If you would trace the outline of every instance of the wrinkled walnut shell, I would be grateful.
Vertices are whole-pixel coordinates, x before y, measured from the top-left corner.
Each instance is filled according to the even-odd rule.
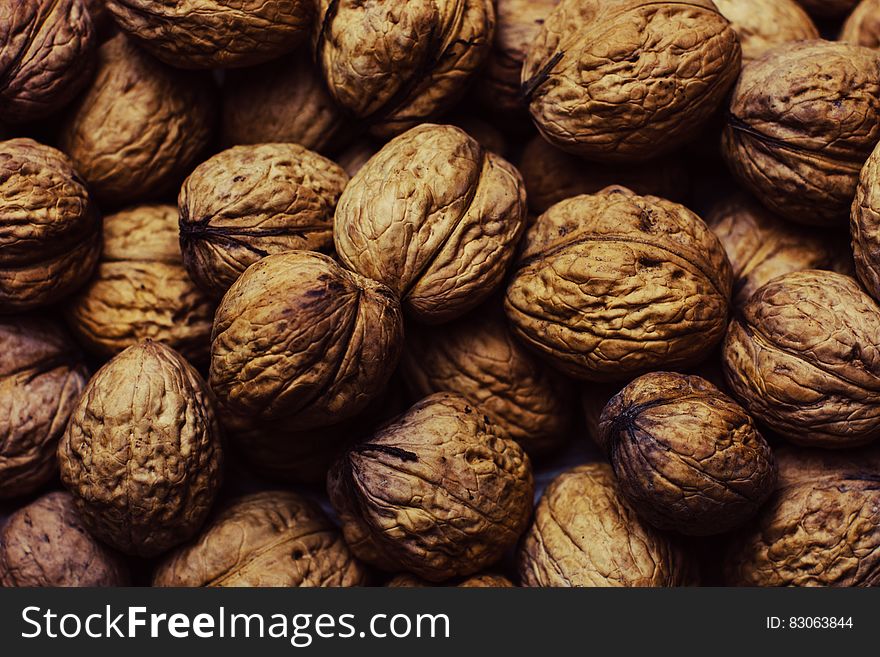
[[[850,229],[856,274],[866,289],[876,300],[880,300],[880,144],[868,159],[860,175],[856,196],[853,202],[850,215]]]
[[[730,21],[739,38],[743,63],[756,59],[777,45],[789,42],[818,39],[820,34],[810,17],[795,0],[712,0],[720,13]]]
[[[876,49],[880,47],[880,0],[862,0],[848,17],[841,31],[840,40],[849,43]]]

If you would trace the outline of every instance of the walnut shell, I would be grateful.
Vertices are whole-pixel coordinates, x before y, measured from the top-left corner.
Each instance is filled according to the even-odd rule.
[[[390,137],[438,116],[455,104],[463,93],[469,80],[485,61],[489,53],[494,33],[495,12],[492,0],[380,0],[373,2],[358,0],[319,0],[317,28],[314,35],[316,55],[329,91],[339,105],[370,126],[370,131],[378,137]]]
[[[804,7],[810,14],[818,18],[838,18],[843,16],[850,12],[858,4],[859,0],[798,0],[798,3]]]
[[[505,309],[516,336],[548,358],[552,364],[573,377],[596,382],[623,380],[659,367],[674,369],[700,362],[724,335],[733,276],[722,245],[705,224],[684,206],[650,196],[638,196],[624,188],[612,187],[593,195],[582,195],[559,203],[538,218],[526,234],[524,250],[506,292]]]
[[[216,103],[212,80],[208,76],[175,70],[160,63],[141,51],[122,35],[117,35],[99,47],[97,73],[90,86],[77,102],[61,128],[59,139],[61,149],[70,156],[75,166],[88,183],[91,190],[102,202],[113,205],[128,204],[157,197],[177,186],[210,140],[215,123]]]
[[[88,379],[88,372],[73,341],[60,327],[44,318],[35,316],[18,316],[0,320],[0,437],[0,498],[15,497],[32,493],[48,482],[57,472],[56,448],[69,417]]]
[[[0,315],[45,306],[67,296],[87,281],[97,264],[101,248],[101,218],[82,180],[67,157],[55,149],[28,139],[19,138],[0,142]]]
[[[357,414],[382,392],[396,366],[402,344],[402,318],[398,302],[387,287],[343,269],[328,256],[303,250],[269,256],[252,265],[226,293],[215,315],[210,373],[211,387],[229,413],[258,421],[284,420],[289,431],[300,431],[334,424]]]
[[[65,492],[52,492],[13,513],[0,531],[0,587],[109,587],[129,585],[129,573],[126,565],[119,557],[89,535],[76,509],[71,495]]]
[[[311,0],[281,0],[273,3],[260,0],[241,0],[231,3],[226,0],[199,0],[195,2],[178,2],[166,0],[106,0],[106,4],[120,28],[137,39],[139,44],[162,61],[178,68],[225,68],[249,66],[267,61],[294,49],[307,38],[313,18],[314,9]]]
[[[345,587],[366,585],[368,572],[351,554],[338,530],[317,504],[297,493],[274,491],[251,494],[235,500],[210,521],[195,541],[175,551],[158,566],[153,578],[153,586],[198,587]]]
[[[866,289],[876,300],[880,300],[880,144],[878,144],[861,172],[855,198],[852,205],[850,219],[850,229],[856,274]]]
[[[777,470],[770,448],[747,413],[732,399],[701,377],[667,372],[655,372],[639,377],[609,401],[600,418],[599,439],[610,459],[621,493],[645,521],[656,527],[699,536],[723,533],[741,525],[754,515],[775,489]]]
[[[535,125],[554,146],[592,160],[603,162],[627,162],[651,159],[672,151],[696,136],[723,100],[740,71],[740,48],[736,32],[709,0],[692,0],[687,3],[649,0],[562,0],[547,18],[530,49],[521,73],[523,88]]]
[[[515,441],[500,436],[480,409],[459,395],[443,393],[429,396],[377,432],[371,439],[350,449],[330,470],[327,487],[331,502],[339,515],[346,540],[357,557],[384,570],[397,571],[402,569],[433,582],[473,574],[497,562],[526,528],[531,511],[534,486],[529,459]]]
[[[162,344],[148,340],[122,351],[91,378],[73,414],[58,448],[62,482],[72,493],[86,528],[99,539],[128,554],[154,556],[191,538],[204,523],[220,484],[222,461],[219,426],[215,418],[213,396],[197,372],[176,352]]]
[[[605,464],[593,463],[573,468],[557,476],[547,488],[537,506],[532,524],[520,546],[517,559],[521,585],[532,587],[682,586],[687,582],[687,571],[682,553],[665,535],[642,523],[617,492],[611,467]]]
[[[876,49],[880,47],[880,0],[862,0],[851,13],[844,24],[840,34],[840,40],[849,43]]]
[[[83,0],[18,0],[0,4],[0,102],[0,121],[15,123],[42,119],[56,112],[69,102],[88,83],[93,71],[96,38],[91,20]]]
[[[777,45],[789,42],[818,39],[820,35],[818,30],[808,14],[795,0],[712,0],[720,13],[730,21],[739,38],[743,63],[756,59]]]
[[[809,225],[837,225],[845,218],[855,192],[860,170],[880,137],[880,56],[872,50],[847,44],[818,41],[810,41],[778,46],[744,68],[731,100],[723,135],[723,154],[731,171],[766,207],[790,220]]]
[[[468,578],[456,585],[457,587],[466,588],[514,588],[515,586],[509,579],[501,575],[491,574],[477,574]],[[416,588],[438,586],[408,573],[403,573],[392,578],[385,586],[392,588]]]
[[[833,272],[806,270],[777,277],[757,291],[731,321],[723,348],[724,374],[730,390],[752,415],[778,433],[797,444],[827,447],[852,447],[869,442],[880,436],[880,365],[880,307],[850,278]]]
[[[427,323],[441,323],[457,318],[483,302],[502,281],[525,225],[526,211],[525,189],[517,169],[487,150],[457,127],[424,124],[390,141],[355,175],[341,197],[335,213],[334,240],[339,259],[350,269],[388,285],[401,299],[405,309],[417,320]]]

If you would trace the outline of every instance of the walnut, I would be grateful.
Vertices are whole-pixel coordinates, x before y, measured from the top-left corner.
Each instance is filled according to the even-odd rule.
[[[851,12],[855,6],[859,3],[859,0],[798,0],[798,3],[804,7],[810,14],[818,18],[839,18]]]
[[[460,582],[457,586],[463,588],[513,588],[514,584],[507,578],[501,575],[491,574],[487,573],[472,576]],[[410,588],[431,587],[436,585],[411,574],[403,573],[393,578],[384,586],[394,588]]]
[[[170,2],[166,0],[106,0],[106,4],[121,29],[138,39],[138,43],[156,57],[175,67],[192,69],[241,67],[262,63],[292,50],[307,39],[314,12],[311,0],[285,0],[267,3],[262,0],[241,0],[231,3],[226,0],[199,0],[195,2]]]
[[[651,196],[637,196],[625,188],[611,187],[593,195],[576,196],[552,207],[527,230],[524,249],[506,292],[505,309],[516,336],[546,356],[553,365],[575,378],[597,382],[623,380],[659,367],[675,369],[701,361],[724,335],[733,276],[722,245],[701,220],[683,206]]]
[[[88,534],[69,494],[65,492],[55,492],[45,495],[14,513],[0,530],[0,587],[96,587],[129,586],[129,575],[127,567],[120,558]]]
[[[157,197],[177,186],[210,140],[215,122],[216,106],[213,83],[208,76],[171,69],[143,53],[121,34],[99,47],[97,73],[90,86],[77,102],[62,127],[59,138],[61,149],[67,153],[94,193],[104,203],[114,205],[132,203]]]
[[[178,200],[180,211],[180,241],[187,270],[198,285],[210,295],[219,298],[251,264],[268,255],[298,249],[328,251],[332,248],[333,213],[337,202],[348,181],[348,175],[335,163],[296,144],[261,144],[234,147],[219,153],[197,167],[185,181]]]
[[[490,50],[494,31],[495,14],[492,0],[377,0],[373,2],[358,0],[319,0],[315,51],[330,93],[338,103],[356,118],[365,122],[375,136],[390,137],[438,116],[455,104],[463,93],[469,80],[485,61]]]
[[[18,0],[0,4],[0,121],[15,123],[45,118],[65,106],[88,82],[92,74],[96,41],[93,26],[83,0]]]
[[[770,448],[747,413],[733,400],[701,377],[657,371],[638,378],[613,397],[601,414],[598,439],[609,457],[622,494],[645,521],[658,528],[675,530],[688,535],[705,535],[723,533],[741,525],[754,515],[775,489],[776,467]]]
[[[18,316],[0,320],[0,455],[0,498],[16,497],[32,493],[48,482],[57,472],[56,448],[69,417],[88,379],[88,372],[73,341],[55,324],[43,317],[31,316]]]
[[[810,446],[851,447],[866,443],[880,436],[880,347],[876,338],[880,333],[880,308],[851,278],[833,272],[806,270],[777,277],[757,291],[731,321],[724,343],[723,360],[725,377],[732,392],[753,416],[794,443]]]
[[[869,158],[861,173],[854,201],[851,208],[850,225],[856,274],[866,289],[876,300],[880,300],[880,145],[878,145]]]
[[[368,577],[367,571],[351,554],[338,530],[317,504],[297,493],[273,491],[251,494],[233,501],[210,522],[193,542],[176,550],[159,565],[153,577],[153,586],[200,587],[332,587],[366,585]]]
[[[480,409],[459,395],[441,393],[424,398],[365,442],[351,448],[330,470],[327,487],[330,499],[341,520],[345,539],[357,557],[386,571],[406,571],[433,582],[473,574],[497,562],[526,528],[531,511],[534,486],[529,459],[515,441],[500,436]]]
[[[86,282],[97,264],[101,247],[101,223],[100,216],[82,180],[72,167],[69,159],[56,149],[39,144],[29,139],[20,138],[0,142],[0,315],[45,306],[65,297]]]
[[[642,523],[617,492],[611,468],[607,464],[592,463],[573,468],[557,476],[545,491],[535,511],[534,519],[519,548],[518,568],[522,586],[535,587],[652,586],[681,586],[687,582],[688,572],[682,552],[663,534]]]
[[[335,213],[334,240],[339,258],[348,268],[388,285],[401,298],[405,309],[419,322],[440,323],[452,320],[480,304],[501,283],[525,225],[526,211],[525,190],[517,170],[456,127],[424,124],[390,141],[357,173],[343,193]]]
[[[880,0],[862,0],[851,13],[844,24],[840,34],[840,40],[849,43],[876,49],[880,47]]]
[[[712,0],[721,14],[730,21],[739,38],[742,50],[742,59],[744,63],[760,57],[766,52],[779,44],[796,41],[818,39],[820,35],[818,30],[809,16],[795,0]]]
[[[469,398],[485,412],[496,426],[516,441],[533,457],[559,447],[567,441],[572,424],[571,410],[574,400],[570,384],[549,369],[515,339],[502,316],[487,315],[479,310],[448,325],[437,327],[419,327],[408,333],[402,366],[403,374],[414,394],[420,398],[436,392],[455,392]]]
[[[810,225],[837,225],[843,220],[854,196],[860,170],[880,137],[880,59],[874,51],[853,45],[820,41],[810,41],[779,46],[746,66],[732,96],[723,135],[723,154],[732,173],[768,208],[790,220]]]
[[[381,393],[396,365],[402,345],[402,318],[398,302],[388,287],[343,269],[328,256],[312,252],[294,251],[267,257],[252,265],[226,293],[216,313],[212,339],[211,386],[228,413],[259,422],[283,421],[288,431],[300,431],[331,425],[356,415]]]
[[[198,373],[176,352],[161,344],[147,340],[120,353],[94,375],[74,410],[58,450],[62,481],[72,494],[85,526],[99,539],[128,554],[152,557],[192,537],[203,524],[219,488],[222,459],[219,426],[215,418],[213,397]]]
[[[740,71],[740,48],[736,32],[709,0],[692,0],[686,3],[649,0],[562,0],[548,17],[530,49],[522,71],[523,91],[536,126],[553,145],[588,159],[604,162],[629,162],[651,159],[669,152],[696,137],[723,100]]]
[[[193,362],[205,364],[208,360],[214,305],[194,284],[184,268],[178,241],[178,216],[176,207],[169,205],[146,205],[130,208],[105,218],[103,255],[95,278],[67,304],[66,313],[68,323],[83,345],[91,352],[103,358],[109,358],[126,348],[148,338],[165,343]]]

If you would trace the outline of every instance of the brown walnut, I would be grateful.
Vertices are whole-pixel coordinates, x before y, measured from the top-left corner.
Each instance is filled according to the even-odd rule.
[[[860,175],[859,182],[850,215],[850,229],[856,274],[866,289],[876,300],[880,300],[880,144],[869,158]]]
[[[501,575],[491,574],[486,573],[472,576],[460,582],[456,587],[467,588],[513,588],[514,584],[507,578]],[[403,573],[393,578],[384,586],[394,588],[416,588],[438,586],[411,574]]]
[[[530,461],[515,441],[502,437],[479,408],[461,396],[442,393],[425,398],[365,442],[351,448],[331,469],[327,482],[330,499],[341,520],[345,539],[357,557],[386,571],[406,571],[433,582],[473,574],[497,562],[526,528],[532,507],[533,483]]]
[[[743,63],[759,58],[766,52],[779,44],[796,41],[819,39],[819,32],[812,20],[796,0],[712,0],[721,14],[730,21],[739,38]]]
[[[70,420],[58,451],[62,481],[72,494],[85,526],[99,539],[128,554],[154,556],[191,538],[200,528],[208,514],[220,484],[222,461],[219,426],[215,418],[213,396],[197,372],[175,350],[148,340],[123,351],[103,367],[91,378]]]
[[[849,13],[859,2],[859,0],[798,0],[799,4],[803,6],[810,14],[818,18],[839,18]]]
[[[848,17],[841,31],[840,40],[845,42],[876,49],[880,47],[880,0],[862,0]]]

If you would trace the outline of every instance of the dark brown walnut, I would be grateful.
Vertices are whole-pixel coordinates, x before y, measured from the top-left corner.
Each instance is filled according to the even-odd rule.
[[[489,574],[482,574],[469,577],[455,586],[466,588],[513,588],[514,584],[507,578],[501,575]],[[438,586],[411,574],[406,573],[395,576],[384,586],[394,588],[416,588]]]
[[[251,266],[226,293],[215,315],[210,373],[211,386],[228,413],[256,422],[284,421],[288,431],[299,431],[336,424],[359,413],[382,392],[396,366],[402,345],[403,329],[399,302],[386,286],[343,269],[328,256],[312,252],[296,251],[269,256]]]
[[[854,262],[857,276],[867,290],[876,300],[880,300],[880,146],[878,146],[871,155],[861,173],[850,215],[850,229]]]
[[[62,299],[86,282],[93,271],[100,255],[101,243],[101,223],[99,211],[90,197],[84,182],[73,168],[69,159],[57,150],[28,139],[19,138],[0,142],[0,315],[41,307]]]
[[[203,524],[220,486],[222,459],[219,425],[215,417],[213,395],[199,375],[176,351],[149,339],[120,353],[93,375],[74,411],[58,449],[62,481],[72,494],[85,526],[95,537],[128,554],[152,557],[192,538]]]
[[[844,221],[855,192],[860,170],[880,137],[880,55],[869,49],[853,45],[823,41],[809,41],[778,46],[744,68],[731,100],[723,135],[722,151],[730,170],[765,206],[784,217],[798,223],[825,226],[838,225]]]
[[[72,339],[50,320],[43,316],[20,316],[0,320],[0,448],[0,498],[16,497],[32,493],[48,482],[57,472],[56,448],[69,417],[88,379],[88,372]]]
[[[110,36],[115,29],[115,24],[109,11],[106,6],[106,0],[83,0],[89,15],[99,42],[103,41],[106,37]]]
[[[450,321],[479,305],[501,283],[525,225],[527,208],[524,184],[517,170],[503,159],[486,150],[474,139],[457,127],[424,124],[390,141],[354,177],[339,199],[334,222],[334,239],[338,257],[350,269],[387,285],[401,298],[404,308],[418,321],[435,324]]]
[[[810,14],[818,18],[839,18],[850,12],[859,2],[859,0],[798,0],[798,3],[804,7]]]
[[[297,493],[273,491],[251,494],[233,501],[210,522],[193,542],[173,552],[158,567],[153,577],[153,586],[192,587],[345,587],[367,585],[368,575],[366,569],[352,556],[339,531],[316,503]]]
[[[69,102],[88,83],[93,71],[96,39],[92,23],[83,0],[14,0],[0,4],[0,121],[15,123],[42,119],[56,112]]]
[[[548,358],[553,365],[575,378],[596,382],[624,380],[656,368],[677,369],[697,363],[708,355],[724,334],[732,285],[732,270],[719,240],[695,214],[681,205],[652,196],[638,196],[622,187],[610,187],[596,194],[579,196],[559,203],[538,218],[526,234],[523,253],[514,270],[505,298],[505,309],[516,336]]]
[[[178,242],[178,211],[173,205],[144,205],[133,207],[104,218],[103,254],[96,275],[66,306],[66,320],[79,340],[89,351],[102,358],[110,358],[124,349],[148,338],[164,343],[194,363],[208,363],[214,304],[192,281],[183,265]]]
[[[880,47],[880,0],[862,0],[851,13],[844,24],[840,34],[840,40],[845,42],[876,49]]]
[[[314,13],[313,4],[308,0],[283,0],[268,3],[261,0],[238,0],[233,3],[223,0],[199,0],[195,2],[177,2],[166,0],[106,0],[106,4],[120,28],[138,40],[138,44],[166,63],[179,68],[195,69],[243,67],[262,63],[293,50],[307,39]]]
[[[11,515],[0,531],[0,587],[109,587],[129,585],[129,575],[127,567],[121,558],[89,535],[75,507],[72,497],[67,492],[54,492],[45,495]]]
[[[515,339],[503,317],[490,312],[479,310],[450,324],[438,327],[418,327],[409,332],[402,362],[403,375],[417,399],[436,392],[454,392],[469,398],[485,412],[496,426],[516,441],[533,457],[559,447],[567,441],[572,423],[573,391],[570,384],[549,368]]]
[[[61,149],[70,156],[75,166],[99,200],[109,205],[129,204],[158,197],[176,187],[208,144],[214,129],[217,102],[212,81],[207,75],[179,71],[163,65],[139,49],[123,35],[117,35],[99,48],[97,73],[91,84],[74,106],[61,128],[59,139]]]
[[[180,213],[180,245],[187,270],[198,285],[210,295],[219,298],[249,266],[267,255],[300,249],[330,252],[333,244],[333,215],[338,200],[348,181],[348,175],[335,163],[297,144],[280,143],[239,146],[221,152],[197,167],[184,182],[178,201]]]
[[[538,504],[531,526],[520,546],[517,558],[521,586],[533,587],[664,587],[686,585],[688,576],[684,556],[668,537],[643,523],[618,493],[611,468],[607,464],[593,463],[573,468],[557,476],[546,490]]]
[[[770,447],[758,431],[751,417],[732,399],[701,377],[667,372],[654,372],[638,378],[613,397],[602,412],[599,425],[599,441],[609,457],[622,495],[645,521],[657,528],[700,536],[723,533],[743,524],[754,515],[775,489],[777,470]]]
[[[867,443],[880,436],[880,347],[876,338],[880,333],[880,308],[851,278],[833,272],[806,270],[777,277],[757,291],[730,323],[723,347],[724,373],[730,390],[754,417],[794,443],[810,446],[846,448]]]
[[[314,34],[316,56],[330,93],[338,103],[356,118],[366,123],[374,136],[391,137],[428,120],[435,119],[459,100],[471,78],[485,62],[492,44],[495,20],[494,6],[491,0],[379,0],[372,2],[357,0],[318,0],[318,21]]]
[[[498,561],[526,528],[531,511],[534,486],[529,459],[516,442],[501,436],[481,409],[459,395],[441,393],[425,398],[364,442],[351,448],[330,470],[327,487],[330,499],[342,522],[343,533],[355,556],[386,571],[406,571],[433,582],[474,574]]]
[[[670,1],[637,0],[562,0],[547,18],[531,46],[522,71],[522,88],[536,126],[553,145],[591,160],[603,162],[632,162],[657,158],[696,137],[723,100],[740,71],[740,45],[734,29],[709,0]]]
[[[721,14],[730,21],[739,38],[744,63],[758,58],[777,45],[789,42],[818,39],[820,35],[818,30],[806,11],[794,0],[712,0]]]

